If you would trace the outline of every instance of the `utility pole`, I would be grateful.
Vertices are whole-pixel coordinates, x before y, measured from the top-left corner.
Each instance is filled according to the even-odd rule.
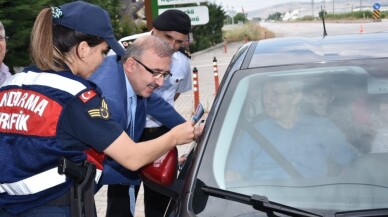
[[[313,16],[314,18],[314,0],[312,0],[311,3],[312,18]]]
[[[152,5],[151,0],[144,0],[145,12],[146,19],[147,23],[147,29],[150,31],[152,28],[152,23],[153,19],[152,12]]]
[[[231,15],[232,21],[232,25],[234,25],[234,21],[235,11],[233,6],[232,8],[229,12],[230,17]]]

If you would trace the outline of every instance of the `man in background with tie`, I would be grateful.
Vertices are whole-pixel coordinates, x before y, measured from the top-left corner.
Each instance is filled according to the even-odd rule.
[[[5,33],[5,29],[2,23],[0,21],[0,85],[8,78],[12,76],[12,75],[9,71],[9,69],[7,65],[5,65],[3,61],[5,57],[7,49],[7,38],[8,38]]]
[[[98,67],[96,71],[89,79],[94,82],[102,89],[102,93],[109,105],[109,109],[113,118],[122,126],[134,141],[138,141],[143,131],[147,114],[151,115],[161,122],[166,126],[171,128],[186,121],[172,106],[160,97],[153,93],[153,91],[163,85],[165,79],[170,76],[170,66],[172,51],[165,41],[154,36],[149,35],[138,38],[127,50],[125,54],[121,59],[116,55],[111,55],[105,58],[104,63]],[[105,162],[104,169],[99,186],[108,184],[108,192],[107,217],[122,217],[134,216],[134,211],[135,197],[130,197],[137,194],[140,184],[140,180],[137,172],[127,170],[111,159]]]

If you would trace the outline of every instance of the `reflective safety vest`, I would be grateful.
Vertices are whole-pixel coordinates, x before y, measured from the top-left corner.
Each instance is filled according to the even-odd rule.
[[[96,93],[91,83],[74,75],[69,71],[55,73],[27,71],[18,73],[3,83],[0,89],[0,207],[14,214],[42,205],[66,193],[72,185],[72,180],[63,175],[58,174],[57,167],[58,161],[62,156],[79,163],[87,158],[95,163],[98,169],[102,170],[102,159],[101,154],[89,150],[90,155],[84,154],[87,147],[80,143],[80,147],[66,147],[58,138],[58,126],[61,120],[63,109],[77,97],[86,99]]]

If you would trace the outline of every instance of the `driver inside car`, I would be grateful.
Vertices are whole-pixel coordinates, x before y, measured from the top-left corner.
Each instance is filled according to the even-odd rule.
[[[264,180],[299,178],[320,177],[329,175],[329,165],[335,165],[344,166],[355,160],[358,155],[347,141],[345,136],[328,118],[315,115],[300,114],[300,105],[303,95],[303,82],[299,80],[273,78],[264,82],[262,94],[263,110],[267,113],[265,117],[251,124],[245,123],[242,128],[242,133],[237,136],[236,143],[231,147],[227,161],[225,177],[226,181],[235,181],[243,179]]]

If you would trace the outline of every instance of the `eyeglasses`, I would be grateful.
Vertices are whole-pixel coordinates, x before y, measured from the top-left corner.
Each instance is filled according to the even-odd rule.
[[[151,69],[138,60],[132,57],[136,62],[143,66],[146,70],[152,74],[155,79],[163,77],[164,81],[165,80],[170,76],[171,76],[173,75],[169,72],[171,71],[160,72],[156,72]]]
[[[5,41],[3,40],[8,41],[9,37],[7,36],[0,35],[0,41]]]

